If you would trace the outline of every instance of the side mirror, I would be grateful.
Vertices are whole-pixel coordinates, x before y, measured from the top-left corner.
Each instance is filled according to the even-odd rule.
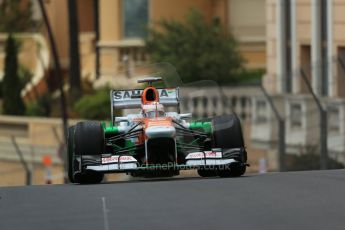
[[[191,113],[187,113],[185,114],[179,114],[180,119],[188,119],[192,117],[192,114]]]
[[[129,121],[127,117],[115,117],[115,122],[128,122]]]

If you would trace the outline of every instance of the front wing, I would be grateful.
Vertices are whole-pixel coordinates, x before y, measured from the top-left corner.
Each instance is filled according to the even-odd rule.
[[[126,172],[140,170],[183,170],[205,168],[222,168],[227,167],[232,164],[245,164],[239,158],[243,149],[239,148],[229,149],[225,150],[219,149],[214,149],[211,151],[205,151],[193,152],[188,154],[185,159],[185,164],[180,164],[172,162],[165,164],[157,164],[153,165],[145,164],[140,165],[138,161],[134,157],[130,156],[122,155],[102,155],[102,159],[100,163],[94,164],[90,164],[86,165],[85,169],[95,171],[107,173],[108,172]],[[83,165],[82,161],[80,165]]]

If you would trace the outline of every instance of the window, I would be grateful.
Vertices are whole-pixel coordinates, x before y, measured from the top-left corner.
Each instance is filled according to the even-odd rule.
[[[302,108],[301,104],[297,103],[293,103],[291,104],[290,105],[290,114],[291,128],[301,128],[302,126]]]
[[[300,48],[300,57],[301,67],[305,74],[306,74],[307,78],[311,84],[312,79],[311,78],[311,70],[310,72],[311,64],[311,46],[309,45],[302,45]],[[301,92],[303,93],[310,93],[307,86],[301,75],[300,80],[301,88]]]
[[[123,32],[124,36],[124,38],[145,38],[147,34],[148,14],[148,0],[123,0],[123,12],[124,28]]]

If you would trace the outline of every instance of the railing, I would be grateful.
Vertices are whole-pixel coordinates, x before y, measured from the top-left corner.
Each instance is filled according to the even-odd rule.
[[[286,142],[288,153],[300,153],[301,149],[305,149],[309,146],[318,146],[320,140],[319,131],[320,127],[319,118],[319,112],[315,104],[310,95],[302,94],[298,95],[273,96],[273,100],[275,104],[280,110],[281,115],[285,118]],[[345,100],[341,98],[323,98],[322,102],[328,113],[328,149],[331,157],[345,162]],[[253,130],[251,139],[255,146],[266,149],[276,144],[278,140],[277,129],[277,122],[263,95],[258,94],[253,101],[252,111],[253,117],[252,130]]]
[[[224,114],[235,113],[239,116],[242,121],[251,121],[252,105],[252,98],[256,96],[260,90],[258,87],[252,86],[243,86],[241,87],[226,87],[218,88],[216,91],[211,89],[211,90],[201,96],[194,97],[192,93],[184,93],[187,92],[193,92],[193,88],[181,90],[182,94],[180,95],[181,101],[181,112],[192,112],[195,117],[203,118],[208,117],[212,117],[216,115]]]
[[[31,163],[41,163],[43,156],[47,155],[51,156],[54,163],[62,163],[63,145],[62,128],[60,119],[50,118],[39,118],[8,116],[0,116],[0,160],[19,161],[19,159],[12,142],[12,137],[14,138],[20,147],[20,149],[23,154],[25,160]],[[70,125],[77,122],[74,120],[70,120]]]

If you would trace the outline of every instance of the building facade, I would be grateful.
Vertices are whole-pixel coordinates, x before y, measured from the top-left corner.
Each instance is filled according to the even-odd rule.
[[[148,57],[144,50],[146,33],[145,28],[162,19],[172,19],[183,21],[188,11],[193,8],[202,12],[208,20],[219,19],[225,27],[233,33],[239,44],[239,49],[246,62],[246,67],[256,69],[266,69],[265,16],[265,0],[176,0],[172,1],[164,0],[77,0],[79,26],[80,64],[82,78],[99,85],[107,84],[115,78],[116,73],[122,70],[124,66],[138,65],[149,62]],[[29,69],[34,75],[33,82],[23,91],[23,95],[29,98],[33,93],[33,87],[37,87],[36,91],[44,91],[47,87],[46,78],[49,73],[48,69],[53,65],[49,52],[49,43],[45,27],[38,30],[33,29],[31,33],[24,36],[30,40],[43,35],[44,44],[33,48],[31,55],[21,55],[20,63]],[[44,3],[55,39],[60,61],[65,74],[67,75],[69,67],[69,33],[67,0],[46,0]],[[5,34],[0,36],[0,78],[3,74],[4,46]],[[33,5],[34,17],[40,20],[41,16],[38,1],[32,1]],[[46,60],[40,61],[35,50],[49,54],[42,57]],[[27,50],[22,50],[21,53],[27,53]]]
[[[23,33],[16,33],[15,36],[21,44],[18,57],[20,65],[29,71],[32,75],[32,81],[26,86],[22,92],[23,97],[28,100],[35,98],[35,94],[46,92],[48,89],[49,78],[54,77],[50,70],[53,66],[50,49],[50,45],[44,24],[39,28],[27,28],[27,32]],[[80,49],[80,56],[82,73],[82,77],[91,79],[94,75],[95,63],[94,61],[95,57],[94,45],[95,37],[95,30],[93,0],[77,0],[78,8],[79,33]],[[69,68],[69,34],[67,1],[53,0],[45,0],[44,4],[54,37],[62,69],[66,76]],[[2,79],[4,72],[5,44],[8,34],[0,33],[0,79]],[[28,1],[32,1],[32,7],[33,17],[37,20],[42,20],[41,12],[37,0],[23,0],[23,2]]]
[[[116,73],[123,71],[123,69],[129,66],[138,65],[148,62],[148,57],[144,50],[146,33],[143,29],[162,19],[173,19],[179,21],[183,21],[188,11],[193,8],[202,12],[205,16],[207,20],[218,19],[232,32],[239,43],[240,52],[246,61],[247,68],[265,68],[266,56],[265,45],[265,9],[264,0],[177,0],[173,1],[151,0],[99,0],[99,39],[97,42],[99,64],[96,72],[99,79],[96,84],[102,85],[114,80]],[[122,80],[117,75],[117,84]]]
[[[345,4],[345,0],[266,0],[267,73],[263,80],[264,87],[272,96],[276,106],[285,121],[287,153],[304,153],[313,146],[319,146],[320,140],[320,113],[308,87],[308,81],[314,93],[321,100],[322,106],[328,111],[328,150],[331,157],[345,163],[345,64]],[[259,147],[272,149],[271,157],[275,162],[277,139],[277,121],[264,96],[262,95],[253,100],[253,120],[254,124],[252,136],[252,141]],[[304,76],[309,81],[304,80]]]

